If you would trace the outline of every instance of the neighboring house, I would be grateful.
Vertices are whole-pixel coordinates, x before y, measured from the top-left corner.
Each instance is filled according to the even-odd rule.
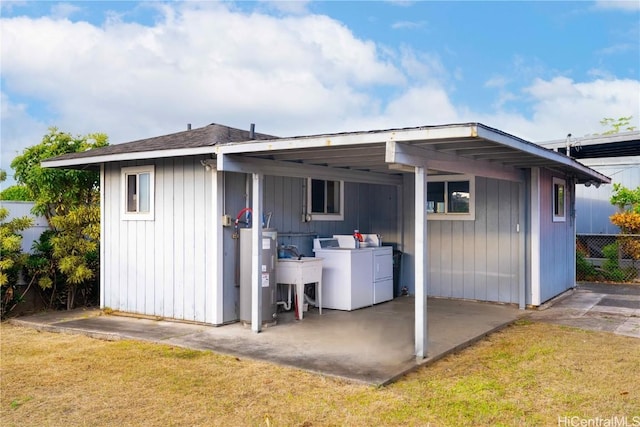
[[[238,250],[234,220],[249,206],[253,215],[279,231],[278,243],[294,244],[310,256],[312,237],[354,232],[382,234],[384,242],[403,252],[402,282],[415,297],[415,350],[417,357],[426,357],[427,341],[426,295],[536,306],[574,286],[575,224],[573,204],[575,183],[609,183],[609,178],[566,156],[478,123],[460,124],[282,138],[212,124],[202,128],[58,157],[43,162],[43,166],[101,170],[101,306],[121,311],[220,325],[238,320]],[[261,330],[261,251],[252,252],[252,329]],[[254,245],[262,241],[262,227],[251,228]]]
[[[613,184],[617,183],[631,189],[637,188],[640,184],[640,131],[633,131],[607,135],[598,135],[545,142],[540,145],[566,154],[568,144],[570,148],[570,156],[584,164],[610,177]],[[614,234],[619,233],[619,228],[611,223],[609,217],[616,212],[617,208],[610,203],[613,185],[596,188],[579,185],[576,189],[576,233],[589,235]]]
[[[3,201],[0,201],[1,206],[9,210],[9,214],[5,221],[10,221],[15,218],[26,216],[33,219],[33,226],[19,233],[23,236],[22,243],[22,251],[25,253],[31,253],[34,242],[38,241],[42,233],[49,228],[48,223],[45,217],[33,215],[30,210],[34,207],[34,202],[16,201]]]

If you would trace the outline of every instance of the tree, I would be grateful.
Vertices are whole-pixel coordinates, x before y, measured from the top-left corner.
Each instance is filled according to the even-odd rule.
[[[626,256],[634,260],[634,263],[640,259],[640,186],[634,189],[629,189],[616,182],[610,201],[612,204],[618,207],[619,211],[610,217],[611,222],[620,228],[621,234],[617,238],[619,253],[619,257]],[[636,273],[635,268],[629,271]]]
[[[68,309],[73,308],[77,293],[82,293],[85,297],[95,288],[99,265],[98,254],[99,230],[99,175],[98,171],[54,169],[43,168],[39,165],[43,160],[64,154],[84,151],[108,145],[107,135],[98,133],[75,137],[51,127],[39,144],[29,147],[11,163],[18,184],[26,187],[30,197],[35,203],[32,212],[46,217],[52,232],[38,242],[39,248],[29,261],[28,269],[42,289],[52,293],[50,303],[58,302]]]
[[[27,187],[23,185],[15,185],[8,187],[0,192],[0,200],[11,201],[30,201],[30,195],[29,191]]]
[[[620,212],[631,212],[640,213],[640,186],[635,189],[630,189],[623,186],[619,183],[615,183],[613,186],[613,191],[610,200],[611,204],[618,207]]]
[[[603,135],[609,135],[618,133],[622,131],[634,131],[636,128],[636,126],[632,126],[630,123],[633,117],[634,116],[622,117],[617,119],[611,118],[603,118],[600,122],[601,125],[607,127],[612,127],[603,133]]]
[[[11,162],[11,166],[15,171],[15,178],[18,183],[27,186],[30,198],[35,202],[33,213],[45,216],[49,222],[54,215],[64,215],[77,206],[94,204],[98,195],[99,173],[95,171],[43,168],[39,165],[43,160],[68,153],[82,152],[91,149],[108,145],[108,139],[105,134],[97,133],[76,137],[52,127],[39,144],[27,148]]]

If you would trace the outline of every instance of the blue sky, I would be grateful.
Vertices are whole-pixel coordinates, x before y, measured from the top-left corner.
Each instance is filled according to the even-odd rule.
[[[106,132],[112,144],[183,130],[189,122],[196,128],[213,122],[244,128],[255,122],[258,131],[282,136],[477,121],[535,142],[602,132],[600,118],[633,116],[633,125],[640,127],[640,1],[454,2],[381,1],[377,2],[100,2],[2,1],[1,6],[1,110],[2,168],[8,170],[12,158],[25,147],[37,143],[50,125],[75,134]]]

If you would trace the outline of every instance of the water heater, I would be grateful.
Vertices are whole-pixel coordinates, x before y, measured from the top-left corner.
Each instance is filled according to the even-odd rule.
[[[275,268],[277,260],[277,230],[273,229],[263,229],[261,245],[262,247],[262,260],[260,281],[262,293],[262,325],[274,325],[276,322],[277,311],[276,288],[276,275]],[[244,228],[240,230],[240,321],[246,325],[251,325],[251,317],[252,294],[251,290],[252,262],[252,228]]]

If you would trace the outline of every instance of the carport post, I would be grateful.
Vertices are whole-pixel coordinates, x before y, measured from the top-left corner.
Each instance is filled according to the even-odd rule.
[[[257,333],[261,331],[262,321],[262,292],[261,281],[262,273],[261,269],[262,263],[262,215],[263,193],[263,177],[262,173],[253,173],[252,192],[252,250],[251,299],[251,330]]]
[[[415,353],[417,358],[425,358],[427,355],[428,339],[427,316],[427,294],[428,276],[427,253],[427,226],[426,209],[427,187],[427,176],[425,167],[415,167],[415,282]]]

